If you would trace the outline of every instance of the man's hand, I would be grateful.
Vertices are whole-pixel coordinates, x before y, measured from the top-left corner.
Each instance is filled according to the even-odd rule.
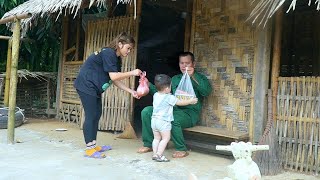
[[[194,67],[190,66],[189,66],[187,68],[186,66],[187,73],[190,75],[188,76],[192,76],[194,73]]]

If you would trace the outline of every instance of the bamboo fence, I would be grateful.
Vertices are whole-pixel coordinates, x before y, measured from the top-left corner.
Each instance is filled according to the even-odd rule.
[[[320,170],[319,166],[320,160],[320,136],[320,77],[280,77],[279,80],[277,100],[277,106],[276,131],[279,137],[279,142],[282,155],[282,162],[285,167],[283,168],[308,173],[318,173]]]
[[[126,32],[134,37],[136,41],[135,47],[137,47],[137,40],[136,27],[137,20],[130,16],[124,16],[120,17],[117,17],[100,20],[93,21],[89,21],[87,27],[88,27],[87,32],[85,48],[85,58],[95,51],[99,51],[102,47],[106,47],[116,36],[122,32]],[[125,127],[125,122],[132,120],[133,110],[133,100],[130,94],[112,85],[102,95],[102,115],[99,124],[99,130],[106,130],[123,131]],[[136,66],[136,50],[133,50],[130,55],[126,58],[122,60],[122,64],[121,69],[122,72],[134,70]],[[131,88],[134,88],[134,77],[131,77],[122,81],[123,83]],[[84,121],[84,111],[81,120],[81,127]]]

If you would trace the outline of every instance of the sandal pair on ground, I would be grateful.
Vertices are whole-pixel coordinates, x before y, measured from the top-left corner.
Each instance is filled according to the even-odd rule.
[[[103,152],[107,151],[112,149],[111,146],[96,146],[96,147],[91,149],[85,150],[85,157],[100,159],[105,158],[106,156]]]
[[[175,151],[172,156],[174,158],[182,158],[187,156],[190,154],[186,151]],[[143,153],[152,152],[152,148],[146,147],[142,147],[136,152],[141,153]]]
[[[159,162],[170,162],[169,158],[168,160],[164,155],[159,156],[161,155],[154,154],[152,157],[152,160]]]

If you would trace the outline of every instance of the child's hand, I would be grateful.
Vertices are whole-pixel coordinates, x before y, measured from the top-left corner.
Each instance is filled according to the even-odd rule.
[[[198,102],[198,98],[191,98],[190,101],[191,99],[190,104],[196,104]]]

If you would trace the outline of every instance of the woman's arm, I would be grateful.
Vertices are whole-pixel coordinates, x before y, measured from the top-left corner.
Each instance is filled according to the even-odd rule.
[[[109,72],[110,79],[113,81],[117,81],[122,80],[131,76],[138,76],[142,73],[140,69],[136,69],[131,71],[125,72]]]
[[[113,80],[113,84],[119,88],[131,94],[132,94],[133,97],[138,98],[139,98],[136,92],[136,91],[133,90],[128,87],[122,82],[118,80],[114,81]]]

